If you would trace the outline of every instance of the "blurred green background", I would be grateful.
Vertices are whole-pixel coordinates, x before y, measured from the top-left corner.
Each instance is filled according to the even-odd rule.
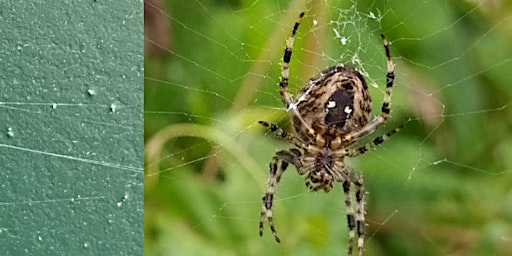
[[[365,246],[367,255],[512,255],[512,110],[512,3],[508,1],[401,1],[397,0],[381,1],[155,1],[145,1],[145,254],[153,255],[345,255],[348,235],[341,186],[328,193],[310,193],[292,166],[286,172],[278,189],[274,209],[275,224],[282,241],[275,244],[267,225],[262,239],[257,235],[262,196],[265,190],[269,162],[274,152],[290,146],[268,134],[257,123],[258,119],[273,122],[288,130],[290,123],[279,97],[278,86],[280,67],[285,41],[299,12],[306,9],[306,16],[298,32],[291,64],[290,91],[295,94],[307,80],[329,65],[344,63],[355,66],[365,74],[370,85],[375,115],[380,110],[385,80],[385,57],[379,35],[384,32],[390,40],[396,75],[391,120],[370,138],[405,123],[404,130],[376,149],[348,162],[364,175],[367,198],[367,234]]]

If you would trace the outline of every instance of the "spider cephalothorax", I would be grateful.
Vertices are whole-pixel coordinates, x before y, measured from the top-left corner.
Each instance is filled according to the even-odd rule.
[[[287,42],[284,55],[280,85],[280,92],[282,100],[291,116],[295,134],[289,134],[275,125],[262,121],[258,121],[277,136],[285,139],[294,145],[292,149],[277,151],[270,164],[270,173],[267,190],[264,196],[259,227],[260,236],[263,234],[263,221],[268,220],[272,232],[276,241],[280,242],[273,223],[272,210],[273,199],[276,187],[288,165],[292,164],[296,167],[298,174],[306,176],[306,185],[312,192],[321,190],[328,192],[333,188],[334,182],[342,183],[345,199],[345,204],[349,234],[349,243],[348,254],[352,256],[356,231],[358,238],[357,244],[359,255],[363,255],[364,233],[364,193],[363,180],[360,174],[344,164],[344,157],[355,157],[366,152],[371,148],[381,143],[397,132],[399,128],[393,130],[360,147],[355,144],[360,138],[371,133],[379,126],[385,123],[390,112],[391,91],[394,79],[394,66],[390,56],[387,38],[382,35],[387,61],[386,89],[380,115],[370,121],[371,107],[371,100],[367,85],[361,73],[352,67],[341,64],[327,68],[314,78],[310,79],[295,101],[287,90],[288,86],[289,64],[291,57],[294,38],[304,13],[301,13]],[[351,185],[355,186],[355,211],[352,205]]]

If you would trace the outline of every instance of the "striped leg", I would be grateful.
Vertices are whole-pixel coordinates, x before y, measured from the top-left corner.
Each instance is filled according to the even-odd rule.
[[[356,194],[355,192],[356,198],[356,222],[358,239],[357,244],[358,248],[359,256],[363,256],[364,238],[365,233],[364,231],[365,227],[365,223],[364,214],[365,216],[364,206],[365,202],[364,201],[364,195],[365,191],[364,190],[363,181],[361,177],[357,177],[357,179],[354,183],[356,188]]]
[[[385,93],[381,110],[381,115],[376,118],[366,125],[359,130],[345,135],[344,140],[349,141],[362,137],[372,132],[379,126],[385,123],[388,118],[390,113],[390,109],[392,90],[393,85],[395,76],[394,73],[394,65],[391,58],[389,47],[389,43],[385,35],[381,34],[382,39],[387,59],[386,63],[387,67],[386,86]]]
[[[298,138],[292,134],[288,133],[277,126],[277,125],[263,121],[261,121],[257,122],[267,128],[270,132],[277,137],[284,139],[295,145],[297,147],[303,149],[307,148],[305,144]]]
[[[381,136],[375,138],[370,142],[369,142],[363,146],[362,147],[349,149],[348,154],[349,155],[347,156],[354,157],[358,156],[367,152],[371,149],[381,144],[385,141],[389,140],[389,138],[398,132],[403,128],[403,125],[400,125],[400,126],[396,128]]]
[[[355,235],[355,223],[354,211],[352,205],[352,198],[350,190],[350,186],[351,184],[349,180],[343,182],[343,188],[345,200],[345,207],[347,218],[347,223],[349,231],[348,254],[349,256],[354,254],[353,253],[353,247]]]
[[[304,12],[300,12],[298,19],[295,23],[292,32],[290,36],[287,40],[283,58],[282,66],[281,79],[279,84],[280,88],[280,94],[284,104],[285,104],[287,110],[300,121],[305,128],[309,134],[314,135],[314,130],[310,126],[310,125],[305,122],[300,114],[297,109],[296,103],[293,101],[292,97],[288,91],[289,73],[289,67],[291,59],[293,45],[296,33],[301,21],[304,16]]]
[[[395,76],[394,73],[394,65],[391,59],[389,47],[389,43],[387,39],[384,34],[381,34],[381,36],[385,50],[387,61],[386,87],[385,94],[382,107],[381,110],[381,117],[386,121],[389,115],[390,111],[390,106],[392,90],[393,85]]]
[[[264,224],[265,220],[268,220],[270,228],[275,240],[279,243],[280,239],[277,234],[274,224],[273,219],[272,207],[274,194],[277,186],[282,176],[288,166],[290,162],[295,164],[299,162],[300,152],[294,148],[289,151],[286,150],[278,151],[272,159],[270,166],[270,172],[267,186],[267,190],[265,194],[262,199],[263,203],[261,212],[260,216],[259,229],[259,235],[262,236],[263,232]],[[279,167],[279,161],[281,161],[281,165]]]
[[[304,11],[298,15],[300,16],[297,21],[296,21],[291,34],[289,38],[287,39],[286,44],[285,50],[283,58],[282,69],[280,84],[280,91],[281,97],[287,108],[294,104],[293,100],[287,89],[288,89],[289,71],[289,65],[291,60],[292,52],[293,45],[296,33],[301,21],[304,16]]]
[[[355,239],[357,233],[357,241],[358,255],[362,256],[364,252],[363,249],[364,245],[365,225],[365,220],[364,216],[365,212],[364,207],[365,204],[364,199],[364,192],[363,180],[360,175],[356,172],[350,168],[349,174],[350,173],[349,179],[343,182],[343,187],[345,198],[345,205],[348,225],[349,233],[349,239],[348,256],[353,255]],[[351,183],[355,185],[355,199],[356,210],[354,213],[354,208],[352,205],[352,194],[350,190]]]

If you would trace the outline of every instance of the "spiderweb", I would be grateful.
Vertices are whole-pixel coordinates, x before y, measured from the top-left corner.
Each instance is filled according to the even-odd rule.
[[[512,55],[506,42],[510,42],[510,6],[500,2],[484,1],[449,2],[430,0],[420,2],[388,1],[243,1],[168,3],[146,1],[145,128],[145,187],[146,251],[158,255],[184,253],[200,255],[281,255],[344,254],[348,237],[341,190],[339,186],[329,193],[310,193],[304,185],[304,180],[290,166],[279,186],[273,210],[277,229],[283,243],[276,245],[267,226],[262,239],[257,235],[257,224],[268,171],[267,167],[274,152],[290,146],[269,136],[256,122],[262,119],[288,129],[290,122],[279,97],[278,86],[284,43],[299,12],[306,10],[306,16],[298,30],[290,70],[290,91],[295,94],[306,81],[328,66],[340,63],[352,65],[362,72],[370,85],[375,116],[381,109],[386,70],[385,56],[379,34],[387,34],[397,77],[392,99],[392,115],[388,124],[369,137],[366,141],[401,124],[406,125],[402,131],[368,154],[349,161],[350,165],[364,174],[367,197],[367,222],[366,251],[372,255],[433,255],[444,254],[463,255],[492,252],[499,254],[511,254],[512,237],[510,188],[505,180],[510,180],[512,162],[506,157],[512,153],[509,103],[512,95],[511,82]]]

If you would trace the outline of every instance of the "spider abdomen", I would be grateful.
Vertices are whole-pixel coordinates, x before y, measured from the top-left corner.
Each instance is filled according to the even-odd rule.
[[[305,123],[315,130],[315,133],[320,135],[327,134],[334,136],[347,133],[358,129],[366,125],[369,119],[371,111],[371,99],[369,94],[367,85],[362,75],[352,67],[344,65],[338,65],[327,68],[316,77],[309,80],[302,92],[298,97],[296,104],[299,112]],[[302,138],[308,137],[300,120],[294,120],[295,129]]]
[[[350,119],[354,109],[354,103],[353,101],[354,97],[354,93],[351,91],[343,88],[337,90],[328,98],[327,103],[324,104],[325,114],[325,124],[329,127],[344,127],[348,119]]]

